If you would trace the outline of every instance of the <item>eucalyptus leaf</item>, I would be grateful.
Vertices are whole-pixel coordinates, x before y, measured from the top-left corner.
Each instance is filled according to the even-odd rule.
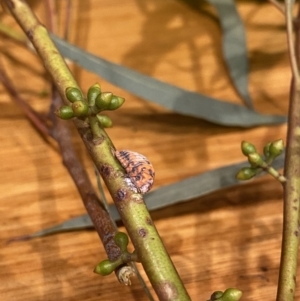
[[[97,74],[108,81],[136,95],[160,105],[181,114],[197,117],[218,124],[228,126],[250,127],[265,124],[277,124],[286,122],[286,117],[275,115],[268,115],[260,114],[246,107],[218,100],[211,97],[195,93],[158,80],[125,67],[96,56],[69,43],[53,35],[51,36],[62,55],[73,61],[80,66],[88,70]]]
[[[161,187],[145,195],[144,198],[148,209],[152,211],[176,204],[176,203],[185,202],[208,194],[219,190],[239,185],[241,182],[235,178],[236,173],[243,167],[249,165],[248,160],[240,163],[218,168],[172,184]],[[91,220],[87,214],[81,216],[73,218],[54,226],[34,233],[27,236],[27,238],[33,238],[61,232],[91,228],[94,228]],[[113,204],[109,206],[109,211],[113,220],[118,221],[120,217],[116,208]],[[284,164],[284,156],[281,156],[273,162],[272,166],[276,169],[282,168]]]
[[[218,14],[223,33],[223,51],[224,59],[228,67],[229,73],[234,84],[237,90],[249,108],[252,108],[252,101],[248,89],[248,75],[249,69],[248,64],[246,40],[244,24],[243,23],[236,8],[236,3],[232,0],[207,0],[216,10]]]

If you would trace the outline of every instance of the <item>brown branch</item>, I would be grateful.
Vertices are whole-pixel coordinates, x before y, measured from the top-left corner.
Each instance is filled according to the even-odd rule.
[[[105,249],[110,260],[114,260],[120,256],[120,249],[114,242],[113,238],[117,230],[116,229],[108,214],[101,205],[100,201],[94,190],[94,189],[86,172],[83,168],[74,150],[70,137],[70,133],[67,123],[62,121],[56,117],[54,113],[54,108],[58,108],[62,103],[56,89],[54,91],[53,103],[51,107],[51,112],[50,116],[53,126],[51,133],[39,116],[25,101],[21,96],[10,80],[7,76],[5,71],[0,64],[0,79],[7,91],[12,97],[15,102],[22,108],[28,118],[32,123],[35,129],[45,137],[51,136],[58,142],[61,152],[63,158],[63,162],[73,179],[80,194],[84,204],[90,216],[96,230],[103,243]]]
[[[58,118],[54,113],[63,103],[58,91],[53,82],[52,84],[52,102],[50,108],[49,116],[52,121],[52,126],[51,135],[58,143],[63,160],[63,164],[67,169],[73,180],[76,186],[87,211],[100,238],[103,244],[109,259],[114,260],[120,256],[121,252],[119,248],[114,241],[114,237],[117,231],[114,223],[111,219],[108,213],[102,205],[93,187],[89,177],[82,165],[76,153],[71,140],[71,134],[68,123]],[[48,20],[50,25],[50,30],[55,34],[57,30],[57,12],[54,0],[46,0]],[[69,21],[67,19],[65,28],[69,28]]]
[[[112,220],[111,220],[109,215],[102,206],[100,200],[96,194],[88,176],[75,152],[71,139],[71,134],[67,122],[58,119],[53,112],[63,104],[56,88],[53,88],[53,101],[51,107],[51,112],[50,116],[53,124],[52,135],[57,142],[58,142],[63,159],[64,164],[68,170],[80,194],[87,211],[102,242],[110,260],[116,260],[120,255],[120,249],[114,242],[114,237],[117,231]]]

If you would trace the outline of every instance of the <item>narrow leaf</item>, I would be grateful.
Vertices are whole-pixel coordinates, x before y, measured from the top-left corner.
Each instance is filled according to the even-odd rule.
[[[217,100],[211,97],[199,94],[168,84],[125,67],[95,56],[53,35],[51,35],[62,55],[73,61],[80,66],[88,70],[97,74],[113,84],[131,92],[136,95],[156,103],[181,114],[197,117],[220,125],[231,126],[250,127],[265,124],[276,124],[286,122],[286,117],[275,115],[263,115],[242,106]]]
[[[214,6],[218,14],[223,33],[223,53],[225,61],[228,67],[229,73],[234,84],[238,92],[244,100],[248,107],[252,109],[252,101],[248,89],[248,75],[249,69],[248,64],[246,40],[244,25],[237,11],[235,1],[231,0],[207,0],[210,4]]]
[[[200,197],[219,190],[239,185],[240,183],[235,177],[238,170],[245,166],[249,165],[248,160],[240,163],[218,168],[201,174],[157,189],[145,195],[145,201],[149,210],[154,210],[159,209],[182,202],[186,202],[192,199],[198,198]],[[87,214],[70,219],[60,224],[54,226],[34,233],[27,236],[27,238],[33,238],[65,231],[84,229],[94,227],[91,220]],[[276,169],[282,168],[284,164],[284,156],[281,156],[273,162],[272,166]],[[116,207],[110,204],[109,209],[112,218],[116,221],[120,220]]]

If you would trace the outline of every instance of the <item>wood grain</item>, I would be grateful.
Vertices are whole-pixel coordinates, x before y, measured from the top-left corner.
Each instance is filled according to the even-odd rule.
[[[1,226],[0,245],[0,300],[28,301],[37,300],[148,300],[136,279],[130,288],[119,284],[114,276],[100,277],[92,273],[94,266],[106,256],[95,231],[64,233],[30,241],[7,243],[12,237],[24,235],[84,213],[84,208],[75,187],[62,164],[60,155],[55,144],[48,144],[33,128],[22,112],[1,86],[0,139]],[[211,194],[184,204],[180,204],[153,213],[153,218],[171,256],[193,300],[207,300],[213,291],[235,286],[244,292],[243,300],[275,300],[281,241],[282,213],[282,188],[271,178],[265,177],[242,186]],[[190,1],[157,0],[129,1],[90,0],[73,2],[71,41],[90,52],[179,86],[237,103],[242,102],[233,88],[221,56],[221,32],[215,13],[207,4],[193,7]],[[243,160],[239,147],[241,139],[251,141],[261,148],[267,141],[286,137],[286,126],[259,127],[251,129],[226,128],[193,118],[179,115],[147,102],[106,82],[94,75],[73,65],[72,70],[84,91],[95,82],[100,82],[104,90],[111,91],[127,99],[121,110],[110,113],[115,127],[107,131],[118,148],[137,151],[149,157],[156,170],[154,189],[214,168]],[[290,73],[283,16],[268,3],[240,1],[237,8],[245,22],[251,67],[250,78],[250,90],[257,110],[264,113],[285,114],[287,110]],[[50,86],[40,61],[35,55],[6,39],[1,38],[0,47],[3,62],[11,78],[29,104],[44,115],[48,113]],[[92,165],[75,131],[74,144],[95,184]],[[43,1],[30,1],[32,7],[43,22],[47,24]],[[59,22],[64,22],[64,1],[59,1]],[[3,22],[17,28],[12,17],[3,16]],[[299,288],[296,295],[300,297]]]

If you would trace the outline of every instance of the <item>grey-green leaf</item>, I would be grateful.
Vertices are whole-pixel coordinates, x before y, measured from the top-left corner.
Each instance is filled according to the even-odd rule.
[[[228,126],[250,127],[265,124],[277,124],[286,122],[286,117],[275,115],[263,115],[243,106],[238,105],[217,100],[211,97],[199,94],[168,84],[125,67],[105,60],[83,50],[53,35],[51,35],[60,52],[66,57],[82,67],[99,75],[108,81],[137,95],[181,114],[197,117],[218,124]]]
[[[177,203],[184,202],[206,195],[212,192],[238,185],[240,182],[235,178],[235,174],[243,167],[249,165],[248,161],[215,169],[181,181],[157,189],[145,195],[145,201],[149,210],[154,210],[173,205]],[[92,221],[87,214],[73,218],[62,223],[26,236],[26,238],[32,238],[66,231],[84,229],[93,227]],[[284,164],[284,156],[281,156],[273,162],[272,166],[276,169],[282,168]],[[119,215],[115,206],[111,204],[109,210],[112,217],[116,221],[120,219]]]
[[[224,59],[226,63],[232,80],[237,90],[249,108],[252,108],[252,101],[248,89],[248,75],[249,69],[248,64],[246,40],[244,24],[243,23],[236,8],[236,3],[232,0],[207,0],[210,4],[214,6],[218,14],[222,29],[223,45],[223,51]]]

